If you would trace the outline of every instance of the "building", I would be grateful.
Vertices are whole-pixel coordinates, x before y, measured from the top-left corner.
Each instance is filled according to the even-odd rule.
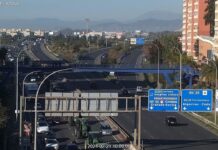
[[[44,31],[39,30],[35,30],[37,31],[34,31],[34,36],[43,37],[44,35]]]
[[[215,5],[215,23],[214,30],[215,32],[214,37],[206,36],[199,35],[198,37],[199,41],[199,55],[200,53],[199,60],[201,61],[206,61],[204,60],[205,58],[207,63],[208,60],[210,60],[214,58],[214,56],[218,57],[218,0],[216,0]]]
[[[215,25],[214,29],[215,33],[214,38],[217,45],[218,43],[218,0],[216,0],[215,5]]]
[[[182,50],[186,52],[189,56],[193,56],[194,59],[197,60],[199,55],[198,47],[197,49],[196,47],[197,41],[197,37],[198,35],[205,36],[209,36],[210,34],[210,27],[209,25],[205,25],[204,14],[205,16],[205,10],[207,6],[207,0],[183,0],[183,21],[182,44]]]

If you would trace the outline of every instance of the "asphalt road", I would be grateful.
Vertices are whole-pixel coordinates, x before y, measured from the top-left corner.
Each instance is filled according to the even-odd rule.
[[[206,129],[196,124],[190,120],[182,116],[181,114],[177,113],[155,112],[142,112],[142,132],[141,130],[142,138],[142,142],[146,150],[217,150],[218,144],[218,137]],[[131,134],[134,128],[134,114],[119,113],[119,116],[114,119]],[[176,126],[166,126],[165,121],[165,117],[170,115],[176,116],[179,124]]]
[[[33,54],[42,61],[51,61],[51,59],[41,50],[40,43],[36,42],[36,45],[33,46],[32,49]]]
[[[142,53],[142,49],[135,49],[131,51],[131,53],[123,58],[120,64],[120,67],[130,67],[134,68],[137,63],[137,60]]]

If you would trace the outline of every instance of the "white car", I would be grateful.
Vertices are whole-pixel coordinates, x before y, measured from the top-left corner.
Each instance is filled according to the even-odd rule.
[[[41,133],[48,132],[49,131],[49,127],[47,123],[48,122],[42,121],[41,121],[37,123],[37,133]]]
[[[142,92],[143,90],[142,86],[137,86],[136,88],[136,92]]]
[[[57,140],[55,139],[45,139],[45,148],[55,148],[53,149],[58,150],[59,148],[59,144]]]
[[[101,125],[101,129],[102,135],[112,135],[112,130],[110,126],[110,125],[105,122],[102,122]]]

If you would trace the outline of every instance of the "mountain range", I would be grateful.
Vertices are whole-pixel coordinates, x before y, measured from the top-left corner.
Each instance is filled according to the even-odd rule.
[[[130,19],[127,21],[119,21],[112,19],[99,20],[97,21],[91,20],[89,23],[89,29],[97,31],[127,31],[142,30],[148,32],[172,31],[180,30],[182,26],[182,15],[176,13],[164,11],[151,11],[132,19]],[[15,19],[11,20],[7,19],[0,19],[0,28],[29,28],[34,30],[38,29],[47,30],[60,30],[65,28],[76,29],[86,29],[86,24],[85,20],[71,21],[64,21],[59,19],[45,18],[39,18],[35,19]]]

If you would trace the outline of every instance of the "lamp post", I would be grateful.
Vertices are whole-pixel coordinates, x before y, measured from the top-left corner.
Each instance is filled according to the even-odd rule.
[[[89,40],[90,37],[88,33],[89,33],[89,25],[90,19],[88,18],[85,19],[86,23],[86,29],[87,39],[89,52],[90,54],[90,38]]]
[[[20,146],[22,143],[21,144],[22,140],[22,105],[24,104],[22,104],[24,97],[24,86],[26,78],[32,74],[39,72],[41,71],[33,71],[29,73],[24,77],[22,84],[23,85],[22,88],[22,94],[23,98],[22,96],[23,99],[20,99],[20,114],[19,127],[20,129],[19,128],[19,132]]]
[[[158,90],[160,88],[159,84],[160,76],[160,65],[159,56],[160,58],[159,53],[159,48],[156,44],[152,43],[151,44],[157,48],[158,52],[158,75],[157,86]]]
[[[215,77],[216,78],[215,81],[216,82],[215,87],[215,92],[216,94],[217,87],[217,64],[213,61],[209,61],[213,63],[216,68]],[[216,103],[217,105],[216,95],[215,96],[215,101],[214,114],[214,123],[216,124],[217,123],[216,114]]]
[[[16,120],[17,122],[18,112],[18,75],[19,77],[18,72],[19,74],[18,67],[18,63],[19,57],[21,53],[23,50],[19,51],[19,52],[16,59],[16,111],[15,112],[16,116]]]
[[[180,58],[180,93],[181,95],[182,85],[182,53],[176,46],[175,49],[179,52]]]
[[[45,81],[46,80],[51,76],[55,74],[60,72],[72,70],[74,68],[65,68],[67,69],[63,69],[55,71],[46,76],[41,82],[37,90],[35,98],[35,118],[34,122],[35,126],[34,131],[34,150],[37,150],[37,126],[36,128],[37,124],[37,104],[39,91],[42,85]]]
[[[124,51],[126,47],[126,41],[129,39],[124,39]]]

